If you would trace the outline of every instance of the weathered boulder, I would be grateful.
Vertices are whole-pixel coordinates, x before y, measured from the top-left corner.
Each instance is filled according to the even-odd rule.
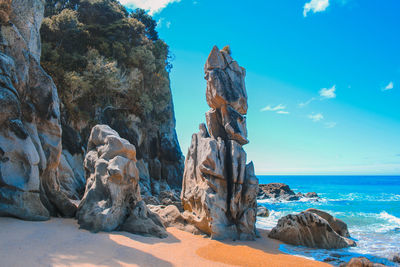
[[[0,22],[0,149],[0,215],[11,216],[29,220],[43,220],[48,219],[50,215],[74,216],[77,208],[76,197],[83,184],[74,180],[72,169],[65,165],[67,161],[61,158],[61,132],[59,102],[57,91],[53,81],[40,66],[41,44],[39,31],[43,17],[44,2],[37,0],[14,0],[6,2],[10,5],[5,9],[8,21]],[[63,160],[60,168],[60,160]]]
[[[339,266],[344,267],[382,267],[387,266],[382,264],[372,262],[368,259],[364,257],[354,257],[356,258],[352,258],[348,263],[344,263]]]
[[[167,235],[160,219],[157,215],[148,210],[140,195],[139,179],[139,172],[136,166],[136,152],[135,147],[126,140],[120,137],[116,132],[106,125],[97,125],[92,129],[88,144],[88,150],[85,159],[85,170],[87,177],[86,190],[78,209],[76,216],[81,227],[94,232],[103,231],[123,230],[129,232],[147,235],[154,235],[160,237],[166,237]]]
[[[198,133],[193,134],[191,144],[186,159],[181,196],[184,212],[183,216],[188,222],[215,239],[254,239],[256,235],[255,223],[257,210],[256,200],[258,189],[258,180],[254,173],[254,167],[252,163],[246,165],[246,154],[241,145],[248,143],[245,116],[247,112],[247,96],[244,83],[245,70],[238,66],[237,62],[232,59],[229,54],[214,47],[211,52],[205,65],[205,78],[207,82],[206,98],[211,110],[206,113],[207,128],[205,124],[200,124]]]
[[[178,209],[175,205],[167,205],[169,206],[161,205],[148,205],[149,209],[156,214],[159,215],[165,227],[174,227],[184,231],[189,232],[195,234],[199,234],[201,233],[195,226],[191,224],[185,219],[183,215]]]
[[[356,246],[356,244],[353,240],[343,237],[336,233],[325,219],[311,212],[303,212],[298,214],[285,216],[278,220],[277,225],[273,228],[269,234],[269,237],[276,239],[289,244],[305,246],[314,248],[335,249],[343,248],[351,246]]]
[[[258,206],[257,209],[257,216],[264,217],[268,217],[269,215],[269,211],[266,207],[262,206]]]
[[[307,209],[306,212],[311,212],[318,215],[327,221],[335,232],[344,237],[350,237],[350,236],[347,225],[346,223],[339,219],[334,217],[328,213],[317,209],[311,208],[309,209]]]

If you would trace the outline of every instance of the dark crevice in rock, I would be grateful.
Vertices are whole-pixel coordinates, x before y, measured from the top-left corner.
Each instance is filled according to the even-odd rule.
[[[227,185],[227,201],[226,199],[227,205],[227,215],[230,220],[232,220],[231,207],[231,201],[233,193],[233,186],[232,163],[232,157],[231,146],[229,145],[229,141],[230,140],[226,139],[224,140],[226,148],[225,159],[225,166]]]

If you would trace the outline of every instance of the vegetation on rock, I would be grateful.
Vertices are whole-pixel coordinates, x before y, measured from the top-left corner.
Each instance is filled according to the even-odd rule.
[[[168,61],[168,46],[159,38],[155,28],[157,24],[145,11],[138,9],[130,14],[117,0],[46,0],[45,18],[41,27],[42,48],[42,66],[53,78],[57,86],[62,105],[63,120],[68,124],[80,130],[82,121],[85,128],[89,129],[97,123],[101,123],[101,119],[104,109],[119,110],[122,118],[129,114],[134,114],[142,120],[149,116],[161,123],[170,119],[169,113],[165,112],[171,100],[168,75],[171,65]]]

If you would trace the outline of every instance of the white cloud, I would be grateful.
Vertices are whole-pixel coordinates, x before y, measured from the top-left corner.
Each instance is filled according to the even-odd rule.
[[[166,27],[169,28],[170,28],[171,24],[171,22],[169,21],[166,22]]]
[[[314,13],[325,11],[329,5],[329,0],[311,0],[311,1],[307,3],[304,5],[303,16],[306,17],[308,12],[312,11]]]
[[[290,114],[288,111],[280,110],[276,112],[279,114]]]
[[[299,103],[299,107],[304,107],[308,105],[316,99],[313,97],[312,98],[305,102]]]
[[[315,122],[317,122],[323,119],[324,118],[322,114],[320,113],[316,113],[318,114],[310,114],[308,117]]]
[[[325,125],[326,128],[333,128],[338,124],[335,122],[326,122]]]
[[[324,88],[319,91],[320,97],[321,95],[322,99],[326,99],[335,98],[336,96],[336,92],[335,94],[336,89],[336,85],[333,85],[332,87],[328,89],[329,88]]]
[[[159,12],[167,6],[168,4],[176,2],[180,2],[182,0],[120,0],[120,4],[130,7],[134,7],[143,9],[149,11],[149,14],[152,15]]]
[[[267,106],[261,109],[261,111],[276,111],[283,110],[287,107],[281,104],[280,104],[278,105],[274,107],[273,107],[270,105]]]
[[[387,86],[382,89],[382,91],[392,90],[394,87],[394,85],[392,81],[390,82],[389,83]]]
[[[290,114],[289,112],[285,110],[286,108],[286,106],[282,104],[278,104],[280,105],[273,106],[269,105],[261,109],[260,111],[264,112],[265,111],[269,111],[276,112],[278,114]]]

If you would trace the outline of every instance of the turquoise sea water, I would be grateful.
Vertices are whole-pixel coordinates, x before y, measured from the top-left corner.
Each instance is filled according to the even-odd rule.
[[[310,192],[316,192],[322,199],[317,202],[302,198],[300,201],[275,203],[268,200],[262,200],[257,203],[267,207],[270,211],[270,216],[266,218],[257,217],[257,228],[272,229],[276,224],[278,219],[288,214],[301,212],[309,208],[316,208],[326,211],[347,223],[352,237],[357,242],[358,246],[354,248],[335,250],[311,249],[286,245],[281,245],[281,250],[288,253],[311,258],[322,261],[333,253],[341,255],[343,262],[360,254],[369,258],[374,261],[396,266],[386,259],[392,259],[394,253],[400,253],[400,176],[258,176],[260,183],[282,182],[289,185],[292,191],[305,193]]]

